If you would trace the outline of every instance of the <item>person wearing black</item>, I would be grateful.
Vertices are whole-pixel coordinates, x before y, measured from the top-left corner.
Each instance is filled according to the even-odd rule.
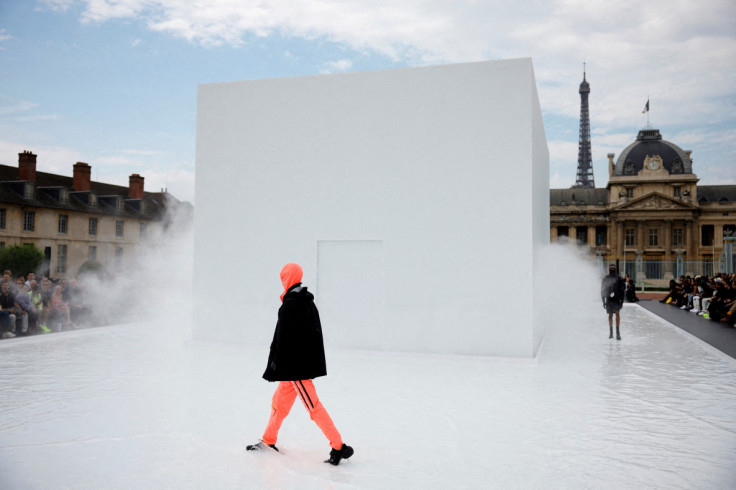
[[[626,291],[626,302],[638,302],[639,300],[637,296],[636,297],[635,285],[632,279],[631,279],[628,274],[625,275]]]
[[[11,290],[11,283],[4,280],[0,285],[0,324],[2,328],[1,338],[11,338],[15,337],[16,323],[16,318],[22,314],[22,310],[15,300],[15,295]]]
[[[270,448],[277,451],[276,445],[279,429],[298,395],[308,412],[310,417],[318,426],[327,438],[332,449],[326,462],[336,466],[341,460],[350,458],[354,452],[353,448],[343,443],[341,436],[328,413],[318,398],[312,379],[326,375],[326,363],[321,324],[318,311],[314,302],[314,297],[301,283],[303,272],[299,264],[291,263],[283,267],[280,276],[285,291],[281,296],[282,304],[278,312],[278,317],[267,365],[263,378],[271,382],[279,382],[272,399],[272,410],[266,429],[260,442],[245,447],[250,451]]]
[[[603,305],[608,314],[609,330],[609,339],[613,338],[613,316],[615,313],[616,319],[616,336],[617,340],[621,340],[620,331],[620,313],[625,297],[625,283],[617,273],[617,269],[615,265],[609,265],[609,274],[603,278],[601,286],[601,294]]]

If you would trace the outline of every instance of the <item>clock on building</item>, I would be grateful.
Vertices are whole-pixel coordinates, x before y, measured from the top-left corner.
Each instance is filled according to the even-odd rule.
[[[657,159],[652,158],[647,161],[646,165],[648,169],[653,171],[658,169],[659,167],[659,160]]]

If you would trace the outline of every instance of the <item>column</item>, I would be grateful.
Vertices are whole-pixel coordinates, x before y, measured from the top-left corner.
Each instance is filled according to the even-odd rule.
[[[637,240],[636,247],[637,251],[643,251],[645,245],[644,236],[644,220],[637,220],[636,225],[637,226],[636,231]]]
[[[697,239],[694,222],[693,220],[687,220],[685,232],[686,234],[685,245],[686,243],[686,260],[694,260],[697,256]]]
[[[587,232],[587,239],[588,245],[594,248],[597,246],[596,243],[596,227],[594,224],[593,226],[589,226]]]

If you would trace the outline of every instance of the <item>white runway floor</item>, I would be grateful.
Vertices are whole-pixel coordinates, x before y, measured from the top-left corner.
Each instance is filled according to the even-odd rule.
[[[356,456],[335,468],[323,463],[330,448],[298,402],[285,422],[278,444],[284,455],[245,453],[244,444],[260,437],[269,413],[271,393],[275,386],[260,379],[269,347],[182,340],[181,325],[138,324],[0,341],[0,489],[200,488],[205,489],[252,488],[736,488],[736,361],[636,306],[624,306],[621,342],[608,340],[605,315],[600,307],[548,330],[540,355],[533,360],[383,352],[327,350],[329,376],[315,381],[319,395]]]

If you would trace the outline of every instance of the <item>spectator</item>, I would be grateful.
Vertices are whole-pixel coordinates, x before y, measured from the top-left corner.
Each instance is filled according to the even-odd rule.
[[[0,324],[2,328],[2,338],[15,338],[16,322],[17,316],[20,309],[15,300],[15,296],[10,289],[10,282],[3,280],[0,284]]]
[[[27,287],[24,282],[20,287],[19,291],[15,298],[16,302],[20,308],[20,312],[19,313],[22,324],[20,332],[21,334],[26,335],[35,333],[37,320],[37,310],[33,307],[29,293],[28,286]]]
[[[42,277],[41,288],[42,306],[40,322],[42,330],[46,330],[49,328],[47,327],[52,308],[51,307],[51,297],[53,293],[51,281],[46,277]]]
[[[51,296],[50,307],[51,312],[48,319],[53,325],[61,322],[60,318],[63,319],[63,329],[67,329],[71,328],[72,324],[70,316],[70,311],[68,303],[64,301],[61,285],[56,285]]]
[[[705,308],[704,304],[705,300],[712,296],[712,289],[709,284],[709,280],[707,276],[702,276],[697,281],[697,295],[693,297],[693,308],[690,312],[697,314],[702,314],[702,312]]]
[[[42,324],[40,320],[42,316],[43,310],[43,298],[41,288],[35,279],[30,281],[31,285],[31,289],[29,293],[31,300],[31,302],[37,313],[37,323],[40,331],[47,333],[52,332],[45,324]]]
[[[26,284],[29,288],[29,291],[31,288],[31,282],[35,280],[35,273],[33,272],[29,272],[27,275]]]
[[[626,292],[626,302],[638,302],[639,300],[636,295],[636,290],[635,285],[633,281],[628,274],[625,274]]]
[[[667,304],[673,303],[679,295],[681,290],[681,286],[673,279],[671,279],[669,285],[669,292],[667,296],[659,301]]]
[[[716,288],[714,295],[708,307],[708,315],[711,320],[719,321],[727,314],[734,299],[734,290],[720,277],[715,278]]]

